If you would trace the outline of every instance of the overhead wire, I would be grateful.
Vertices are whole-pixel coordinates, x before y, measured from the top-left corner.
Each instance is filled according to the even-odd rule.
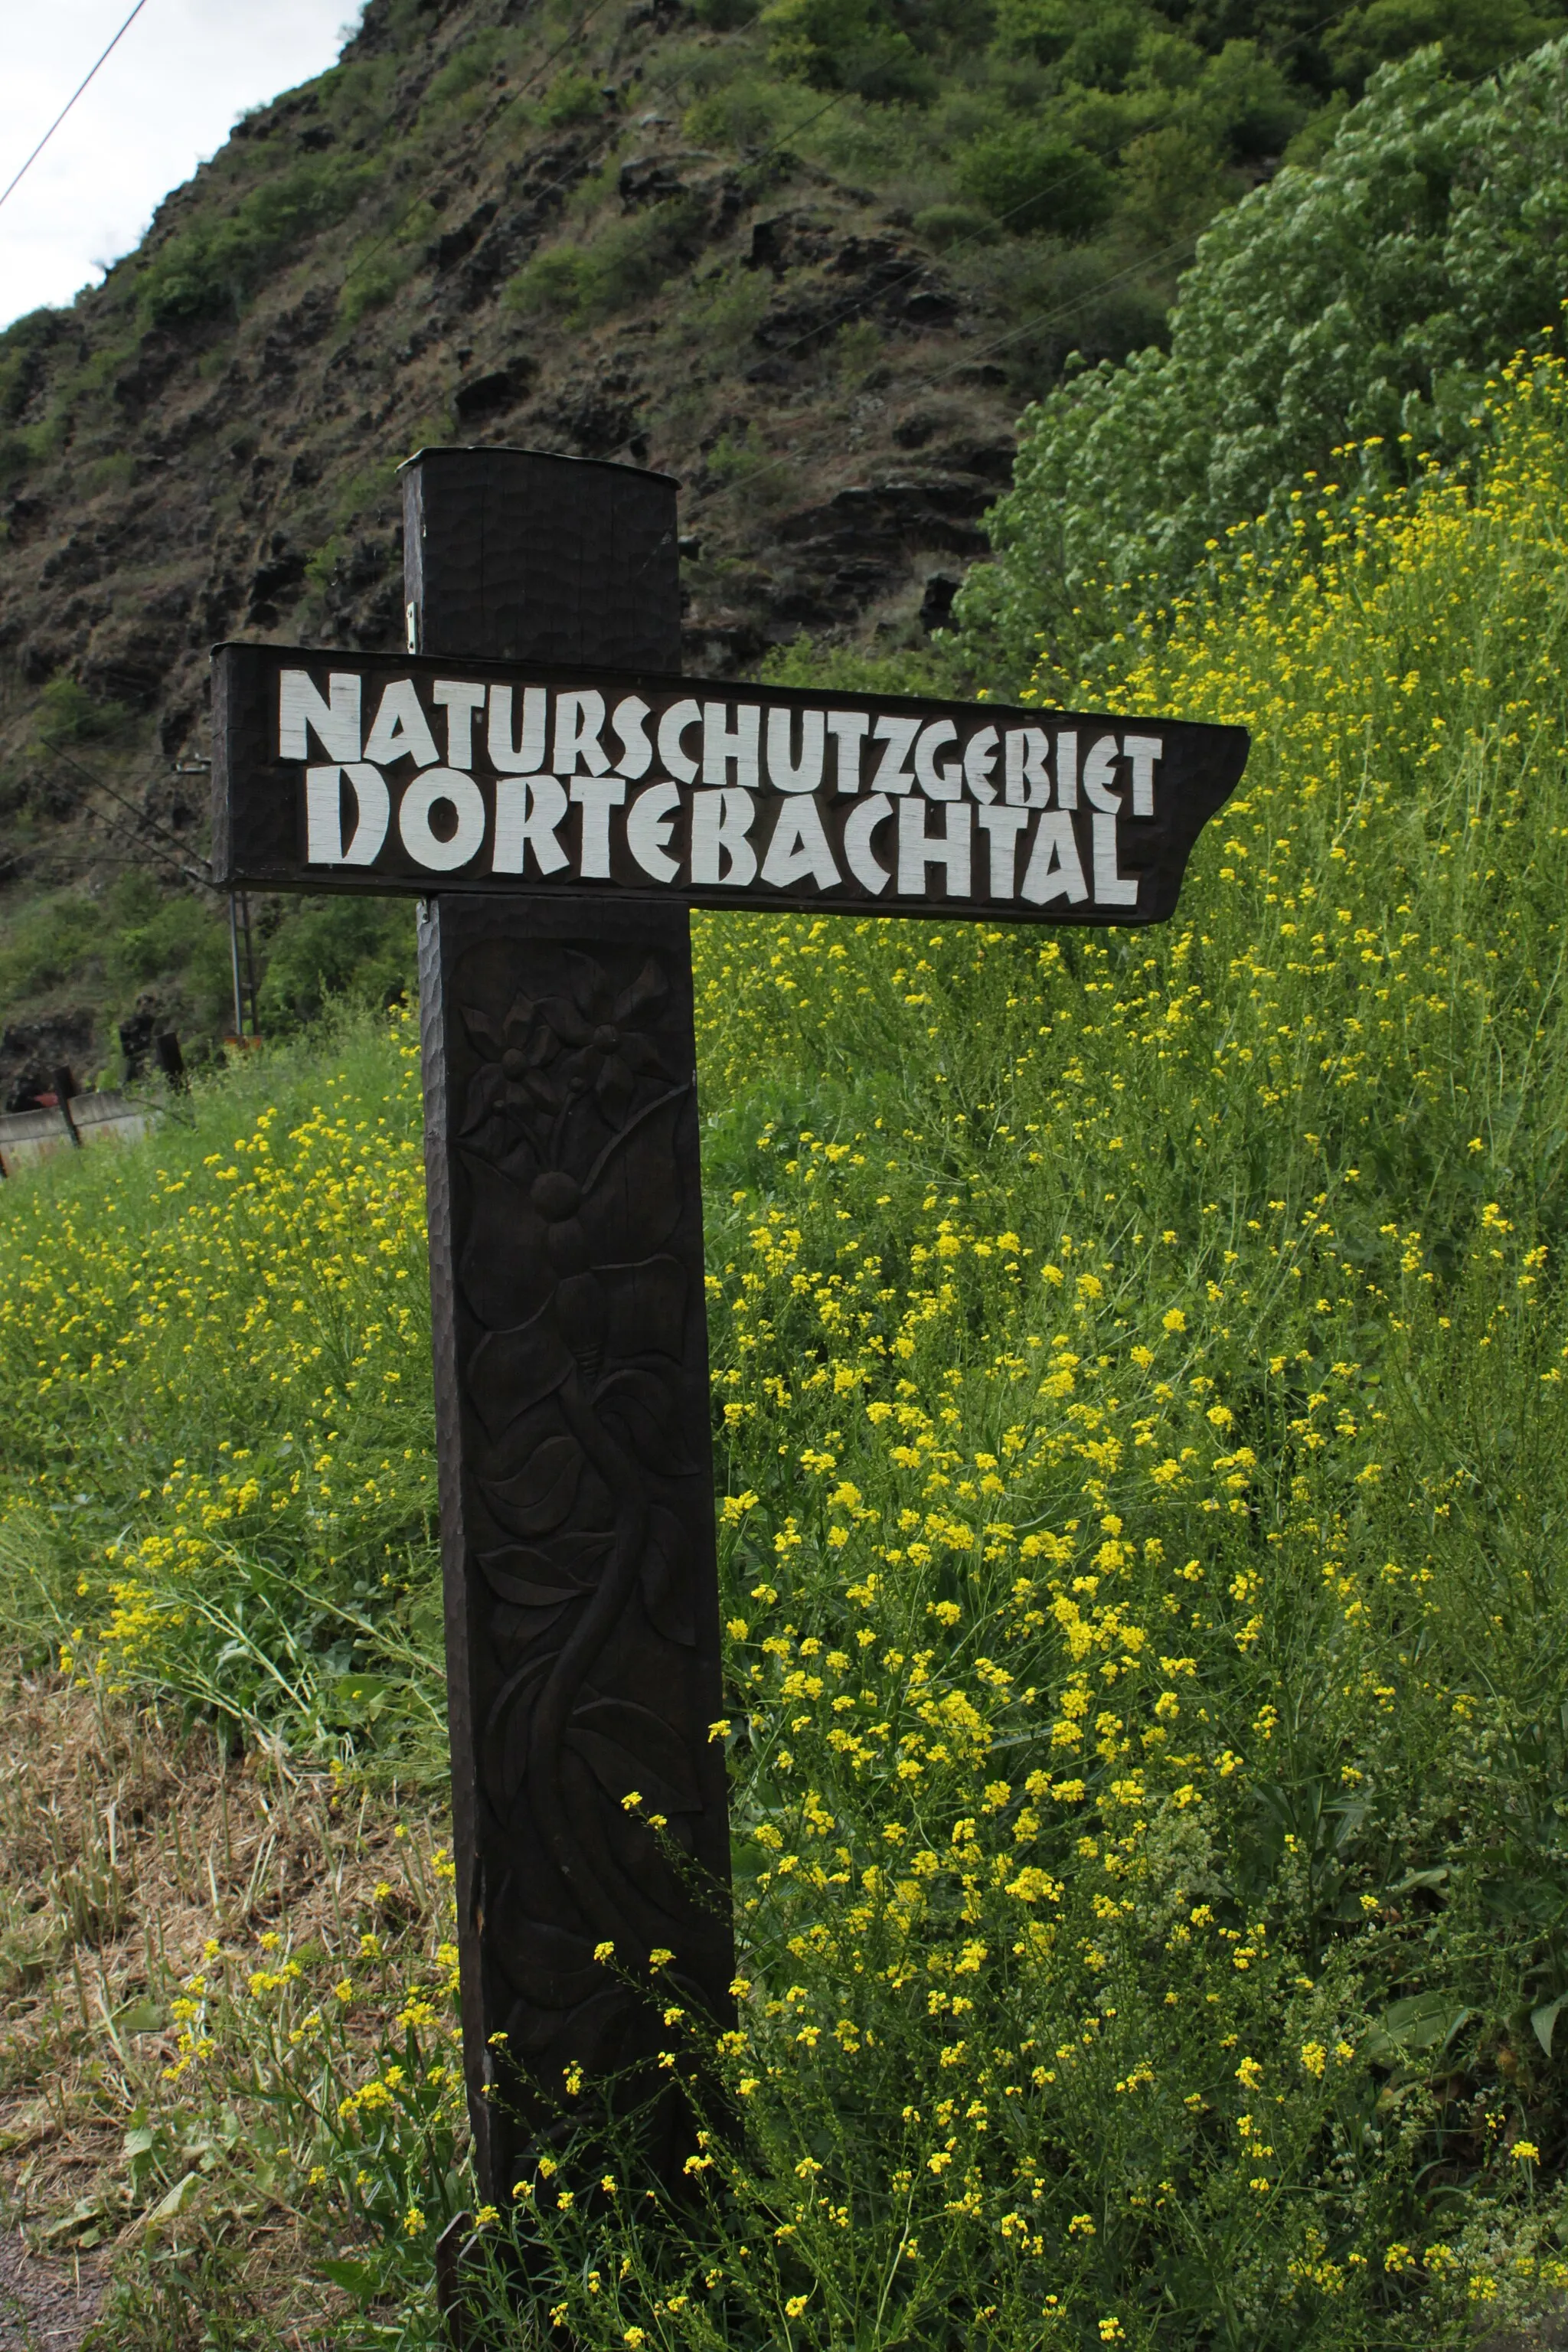
[[[147,3],[147,0],[136,0],[130,13],[48,128],[0,194],[0,206],[4,205],[32,165],[39,157]]]
[[[216,890],[208,875],[203,875],[180,861],[197,855],[156,820],[139,808],[106,779],[94,773],[47,737],[38,739],[38,747],[46,756],[60,762],[94,790],[102,791],[133,819],[137,845],[148,846],[144,837],[148,833],[171,845],[178,856],[171,858],[166,851],[152,851],[177,870],[183,877],[205,888]],[[131,830],[113,820],[100,818],[122,832]]]

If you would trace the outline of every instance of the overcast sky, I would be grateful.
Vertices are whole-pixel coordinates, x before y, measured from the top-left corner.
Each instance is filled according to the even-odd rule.
[[[222,145],[237,114],[318,74],[332,63],[357,9],[354,0],[148,0],[125,37],[0,212],[0,326],[44,304],[64,304],[138,242],[158,202]],[[129,13],[132,0],[0,0],[0,188],[4,187]]]

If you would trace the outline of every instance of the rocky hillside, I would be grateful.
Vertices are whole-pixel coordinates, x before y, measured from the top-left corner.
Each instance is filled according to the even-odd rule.
[[[1010,476],[1014,418],[1077,349],[1115,355],[1155,333],[1200,226],[1333,117],[1324,95],[1365,69],[1320,48],[1308,0],[1212,8],[1060,0],[773,0],[756,21],[748,0],[371,0],[335,70],[243,121],[221,152],[163,205],[142,247],[68,310],[37,312],[0,340],[0,1098],[23,1099],[56,1060],[106,1066],[118,1022],[133,1013],[215,1036],[229,1026],[226,913],[205,887],[206,647],[245,634],[370,646],[396,642],[400,607],[398,461],[424,442],[501,441],[667,468],[681,480],[688,667],[743,675],[796,635],[915,658],[984,541],[981,517]],[[395,988],[406,961],[401,913],[261,907],[267,1017],[299,1018],[333,984]]]

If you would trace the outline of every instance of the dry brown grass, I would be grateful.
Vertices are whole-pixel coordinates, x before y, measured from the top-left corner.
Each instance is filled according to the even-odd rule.
[[[437,1938],[441,1888],[423,1863],[443,1829],[426,1800],[363,1786],[258,1751],[228,1756],[209,1726],[184,1727],[174,1710],[116,1702],[56,1675],[27,1674],[12,1664],[0,1685],[0,2182],[32,2262],[12,2255],[0,2285],[0,2348],[5,2345],[4,2305],[36,2313],[65,2296],[59,2257],[143,2273],[142,2319],[115,2326],[114,2345],[177,2346],[183,2291],[171,2299],[148,2274],[148,2261],[222,2270],[233,2323],[216,2341],[305,2346],[327,2315],[331,2294],[300,2276],[310,2224],[247,2164],[244,2090],[226,2092],[231,2123],[202,2147],[202,2117],[214,2112],[210,2080],[189,2099],[164,2076],[177,2052],[169,2005],[213,1938],[233,1950],[274,1929],[293,1944],[349,1950],[367,1913],[413,1953],[427,1954]],[[161,2186],[132,2181],[126,2131],[151,2111],[191,2130],[192,2189],[171,2220],[157,2219]],[[387,2017],[369,2002],[353,2019],[368,2052]],[[374,1889],[390,1880],[400,1891],[377,1901]]]

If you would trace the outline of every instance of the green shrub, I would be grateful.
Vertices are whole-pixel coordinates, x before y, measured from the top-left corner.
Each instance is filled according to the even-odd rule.
[[[1007,229],[1017,236],[1045,230],[1068,235],[1087,233],[1106,217],[1115,201],[1115,181],[1108,165],[1068,138],[1024,122],[996,131],[974,142],[954,159],[954,176],[961,192],[984,206]]]
[[[416,961],[412,910],[406,901],[358,897],[297,901],[268,944],[259,1009],[264,1033],[273,1034],[317,1021],[338,1001],[376,1009],[400,998],[413,984]]]
[[[469,37],[433,78],[426,89],[421,110],[422,116],[432,114],[460,99],[490,74],[504,47],[504,36],[492,26]]]
[[[946,201],[927,206],[914,215],[912,225],[915,234],[942,252],[956,245],[993,242],[999,231],[992,214],[975,205]]]
[[[583,245],[559,244],[535,255],[506,288],[505,301],[526,315],[555,312],[574,322],[587,322],[653,297],[668,278],[689,260],[700,213],[692,199],[678,195],[629,217],[613,220]]]
[[[754,22],[760,9],[761,0],[693,0],[693,12],[700,22],[716,30],[727,32],[740,29]]]
[[[563,127],[596,118],[604,110],[605,101],[598,85],[591,77],[576,71],[566,71],[556,78],[547,89],[541,101],[541,111],[543,121],[555,127]]]
[[[782,72],[797,75],[818,89],[849,90],[879,102],[927,103],[938,94],[940,81],[932,65],[879,0],[770,0],[760,18],[769,37],[771,59]]]
[[[1324,30],[1324,46],[1338,75],[1358,89],[1380,64],[1402,58],[1423,44],[1441,43],[1448,69],[1460,79],[1473,79],[1503,64],[1561,30],[1565,11],[1555,0],[1534,5],[1531,0],[1374,0],[1348,11]]]
[[[679,310],[681,333],[691,345],[714,355],[733,356],[747,346],[768,306],[773,288],[767,275],[737,262],[699,279]]]
[[[215,220],[199,219],[169,239],[141,271],[138,292],[141,312],[149,324],[161,325],[189,319],[237,316],[278,261],[310,237],[344,218],[378,181],[378,167],[330,156],[300,161],[244,195],[230,213]]]
[[[795,116],[807,110],[798,103],[801,94],[760,73],[742,73],[706,91],[688,110],[684,121],[686,135],[698,146],[728,148],[742,153],[765,147],[785,133]]]
[[[44,748],[111,740],[122,738],[132,723],[131,711],[117,699],[94,698],[72,677],[62,676],[48,681],[38,696],[35,713],[34,740]]]

